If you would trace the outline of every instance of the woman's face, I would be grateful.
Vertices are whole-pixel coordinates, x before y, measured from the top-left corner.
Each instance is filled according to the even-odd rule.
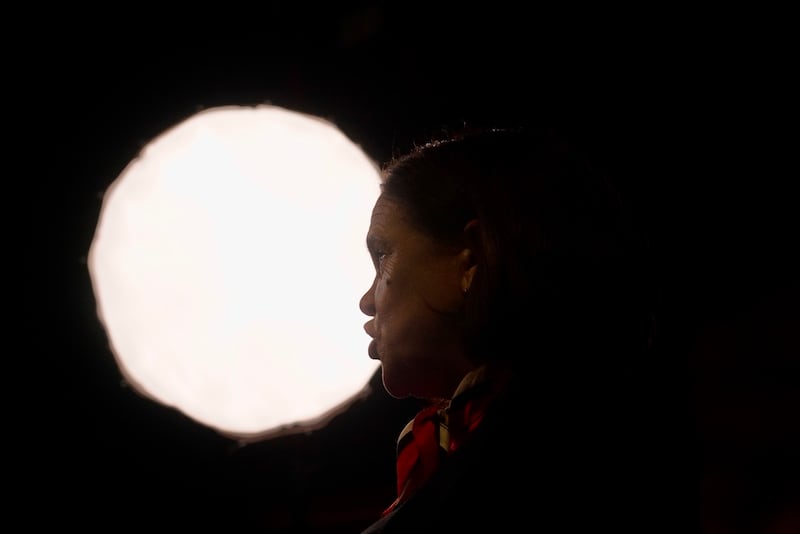
[[[403,208],[396,202],[381,195],[374,206],[367,238],[367,245],[375,267],[376,274],[371,286],[360,300],[360,309],[371,318],[365,325],[365,330],[373,339],[369,346],[369,357],[381,360],[383,383],[388,393],[394,397],[449,398],[465,374],[472,369],[464,349],[463,312],[465,281],[469,281],[469,251],[462,247],[439,243],[414,228],[405,220]]]

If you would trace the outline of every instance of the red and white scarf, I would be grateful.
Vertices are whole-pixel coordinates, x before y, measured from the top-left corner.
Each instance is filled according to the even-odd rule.
[[[490,402],[506,382],[508,375],[489,372],[488,366],[482,366],[465,375],[452,398],[433,403],[423,409],[408,423],[400,434],[397,441],[397,498],[381,515],[386,516],[404,502],[428,481],[447,457],[459,448],[480,423]]]

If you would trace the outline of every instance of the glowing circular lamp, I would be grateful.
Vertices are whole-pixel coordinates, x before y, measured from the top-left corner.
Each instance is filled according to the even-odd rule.
[[[122,374],[137,391],[223,433],[242,438],[260,436],[321,420],[364,392],[378,364],[369,358],[358,300],[373,279],[372,267],[364,242],[372,206],[378,194],[378,166],[346,136],[327,120],[264,104],[256,107],[233,106],[205,109],[152,140],[107,189],[87,260],[99,316]]]

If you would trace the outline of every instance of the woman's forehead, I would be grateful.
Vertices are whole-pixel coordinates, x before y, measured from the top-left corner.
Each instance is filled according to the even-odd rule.
[[[406,205],[401,201],[393,197],[381,194],[375,202],[372,213],[372,219],[380,219],[390,221],[398,221],[407,220],[408,209]]]
[[[369,235],[379,235],[384,234],[397,225],[402,222],[401,211],[401,207],[397,202],[382,195],[377,200],[372,210]]]
[[[380,213],[381,215],[388,210],[392,211],[400,209],[400,203],[395,199],[386,195],[387,194],[381,194],[377,199],[374,205],[373,210],[373,217],[375,217],[376,213]]]
[[[411,232],[418,233],[414,227],[409,222],[406,216],[406,211],[402,204],[392,198],[380,196],[377,200],[373,208],[367,239],[368,245],[371,243],[385,242],[401,234],[407,234]]]

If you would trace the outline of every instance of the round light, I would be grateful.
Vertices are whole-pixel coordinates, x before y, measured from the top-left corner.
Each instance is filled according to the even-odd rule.
[[[265,104],[257,107],[219,107],[200,112],[150,142],[107,189],[87,260],[99,316],[123,376],[141,393],[178,410],[200,423],[236,437],[259,436],[287,427],[318,421],[364,392],[378,365],[367,356],[367,340],[358,301],[374,277],[364,241],[372,206],[378,194],[378,167],[365,153],[329,121]]]

